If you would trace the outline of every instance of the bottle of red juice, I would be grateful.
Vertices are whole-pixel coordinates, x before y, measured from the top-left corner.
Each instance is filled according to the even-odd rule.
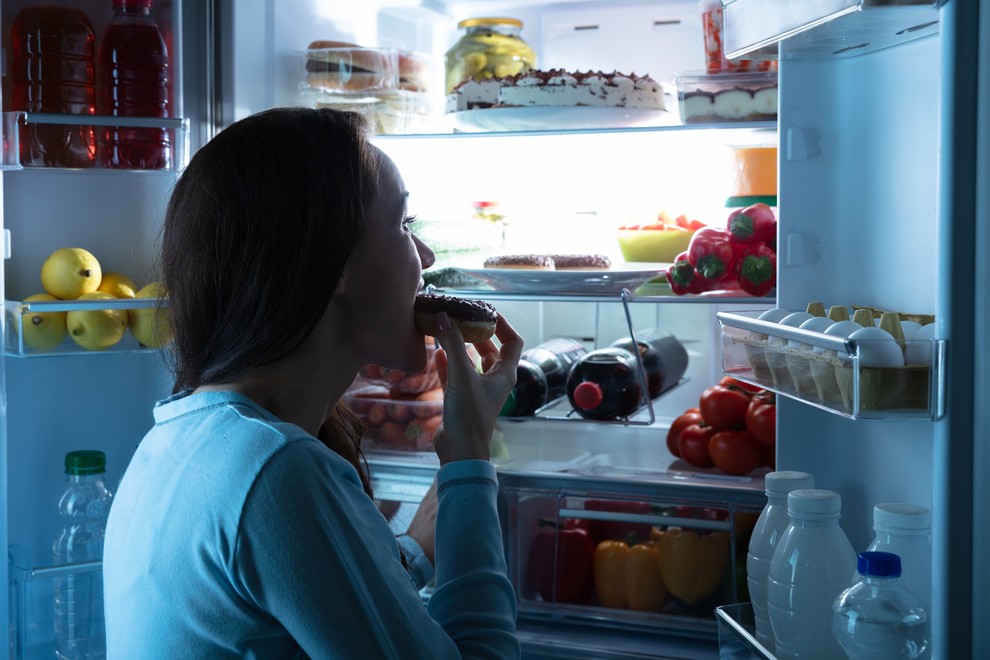
[[[13,22],[11,34],[11,110],[32,113],[74,114],[94,114],[96,110],[95,75],[95,40],[93,28],[88,17],[77,9],[53,5],[26,7],[17,14]],[[50,123],[22,123],[19,128],[20,162],[24,167],[56,167],[85,168],[93,165],[96,158],[96,138],[93,126]]]
[[[152,0],[113,0],[113,15],[101,40],[98,57],[98,110],[101,115],[128,117],[169,117],[169,66],[167,49],[159,27],[151,15]],[[170,166],[172,146],[168,128],[106,127],[101,145],[103,167],[127,169],[164,169]]]

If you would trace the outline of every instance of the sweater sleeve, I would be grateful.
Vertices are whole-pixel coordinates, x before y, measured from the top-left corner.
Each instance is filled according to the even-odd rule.
[[[307,655],[314,657],[388,657],[497,658],[518,657],[519,651],[514,632],[515,602],[506,575],[495,503],[494,469],[486,463],[455,470],[451,480],[442,468],[438,474],[437,588],[428,610],[400,560],[399,547],[387,523],[364,492],[353,466],[315,442],[291,442],[267,462],[245,503],[230,567],[232,579],[244,598],[284,627]]]

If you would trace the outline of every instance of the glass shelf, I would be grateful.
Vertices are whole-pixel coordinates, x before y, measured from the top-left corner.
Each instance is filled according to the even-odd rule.
[[[626,133],[671,133],[711,131],[717,133],[733,132],[738,133],[763,132],[777,132],[777,121],[739,122],[728,122],[696,123],[689,124],[679,123],[667,123],[649,126],[635,126],[584,128],[551,127],[521,131],[436,132],[409,134],[380,134],[374,136],[374,140],[388,141],[430,138],[496,138],[526,136],[563,136]]]
[[[181,169],[187,161],[189,150],[189,122],[188,118],[156,117],[128,117],[22,112],[4,112],[0,124],[2,131],[2,153],[0,153],[0,170],[24,170],[38,171],[72,169],[89,172],[99,172],[146,171],[150,172],[173,171]],[[126,170],[101,168],[98,162],[87,168],[27,167],[21,163],[20,152],[21,134],[28,125],[51,125],[138,128],[160,128],[168,130],[171,142],[171,162],[167,168],[150,170]]]
[[[827,411],[853,419],[903,420],[908,419],[936,420],[944,414],[944,359],[946,347],[944,340],[917,340],[926,358],[925,363],[908,366],[884,367],[864,365],[863,353],[872,353],[883,348],[884,340],[855,341],[759,320],[760,311],[735,313],[718,312],[717,317],[722,329],[723,373]]]
[[[722,605],[715,608],[715,612],[718,629],[719,653],[720,660],[749,660],[756,658],[763,660],[777,660],[771,650],[767,649],[755,639],[755,622],[751,602],[734,604]]]
[[[159,305],[161,301],[154,298],[128,298],[127,299],[97,300],[31,301],[32,302],[6,301],[4,305],[6,328],[4,343],[4,352],[6,356],[28,358],[51,357],[70,355],[133,352],[149,352],[157,350],[141,345],[128,328],[121,339],[110,347],[100,350],[90,350],[82,347],[67,335],[56,345],[49,348],[35,348],[25,341],[24,327],[25,317],[31,313],[45,313],[83,311],[151,309]]]

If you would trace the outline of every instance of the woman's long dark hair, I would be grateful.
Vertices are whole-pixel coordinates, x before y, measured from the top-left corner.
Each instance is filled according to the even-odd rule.
[[[174,392],[228,382],[290,353],[311,333],[325,311],[363,227],[365,207],[377,192],[378,162],[368,144],[365,123],[359,114],[322,109],[278,108],[247,117],[227,127],[195,154],[176,184],[165,214],[159,263],[168,295],[173,338]],[[326,444],[355,464],[370,491],[352,418],[337,410],[320,431]]]

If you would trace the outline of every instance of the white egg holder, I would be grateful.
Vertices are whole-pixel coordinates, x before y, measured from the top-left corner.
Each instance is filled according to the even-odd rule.
[[[937,339],[918,339],[915,352],[925,354],[925,363],[894,367],[870,366],[864,356],[880,351],[889,340],[853,340],[757,319],[761,311],[719,312],[717,316],[722,331],[722,366],[725,374],[828,411],[853,419],[939,419],[944,413],[944,372],[946,341]]]
[[[159,349],[152,349],[140,344],[128,329],[121,340],[109,348],[98,350],[90,350],[78,345],[68,334],[58,345],[46,350],[36,349],[25,343],[23,329],[26,315],[32,312],[65,312],[85,310],[154,308],[160,304],[160,300],[153,298],[124,298],[111,300],[80,300],[34,301],[26,302],[10,300],[4,302],[5,329],[4,334],[4,352],[7,357],[42,358],[86,354],[97,355],[107,353],[136,352],[151,352]]]

